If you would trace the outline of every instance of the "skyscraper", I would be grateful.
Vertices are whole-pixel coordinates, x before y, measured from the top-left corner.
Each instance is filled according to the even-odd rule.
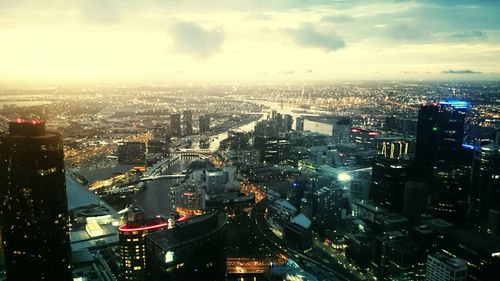
[[[183,113],[183,121],[185,133],[185,135],[192,135],[193,133],[193,124],[192,111],[190,110],[184,110]]]
[[[200,134],[207,133],[209,132],[210,128],[210,116],[208,115],[200,115],[199,118],[199,130]]]
[[[380,133],[376,131],[363,129],[358,127],[354,127],[356,128],[351,128],[350,135],[351,142],[354,143],[362,144],[366,146],[376,148],[377,144],[376,138],[378,138],[380,134]]]
[[[468,212],[468,222],[478,230],[484,232],[498,234],[500,233],[500,144],[491,144],[476,148],[474,152],[474,158],[472,168],[470,206]],[[498,133],[498,140],[500,137],[500,133]]]
[[[137,206],[129,207],[129,210],[127,214],[126,223],[119,227],[119,240],[122,274],[122,280],[127,281],[129,280],[136,281],[148,280],[144,278],[145,264],[145,249],[144,238],[146,234],[172,227],[174,223],[160,217],[152,218],[147,218],[143,210]],[[183,215],[176,219],[179,222],[186,220],[187,216]]]
[[[145,239],[146,245],[146,280],[154,281],[175,280],[185,280],[216,281],[225,280],[226,266],[226,259],[224,247],[225,231],[225,226],[227,222],[227,215],[223,213],[212,212],[191,218],[183,223],[179,223],[174,229],[167,229],[147,235]]]
[[[180,113],[171,113],[170,116],[170,131],[172,135],[172,136],[179,137],[180,137],[182,132],[181,127],[181,117]]]
[[[392,159],[383,155],[379,155],[375,160],[372,171],[372,180],[370,190],[371,198],[377,203],[396,213],[403,214],[403,206],[404,198],[405,182],[408,178],[409,163],[401,159]]]
[[[333,122],[332,131],[332,135],[333,143],[336,144],[346,144],[350,142],[350,136],[352,123],[352,119],[347,117],[342,117],[337,121],[336,119],[334,123]]]
[[[457,101],[442,101],[431,105],[425,105],[421,107],[418,115],[417,134],[415,157],[415,178],[427,181],[430,185],[430,210],[436,215],[457,225],[462,225],[465,220],[469,190],[468,178],[470,174],[470,165],[463,162],[463,146],[465,111],[469,105],[465,102]]]
[[[280,131],[283,132],[290,132],[288,131],[292,130],[293,120],[292,116],[288,114],[284,114],[283,116],[282,114],[280,121],[279,119],[280,125],[279,123]]]
[[[158,138],[154,138],[147,142],[147,149],[148,153],[151,153],[160,154],[164,156],[168,156],[169,154],[169,150],[170,146],[169,141],[167,138],[162,139]]]
[[[66,194],[64,160],[62,137],[59,133],[45,131],[45,121],[19,119],[15,122],[9,123],[9,132],[4,134],[0,135],[0,184],[2,199],[1,212],[0,216],[3,224],[2,235],[6,263],[7,279],[15,281],[55,280],[68,281],[72,280],[70,261],[71,254],[69,236],[67,199]]]
[[[408,218],[412,222],[419,222],[421,215],[427,212],[428,190],[429,188],[427,182],[417,181],[407,181],[405,184],[404,194],[403,215]]]
[[[267,163],[277,163],[286,159],[290,150],[290,140],[286,137],[262,137],[256,136],[254,143],[255,148],[259,151],[260,156],[260,160]]]
[[[345,192],[342,188],[332,188],[324,187],[319,190],[315,192],[315,198],[317,198],[317,220],[316,222],[318,226],[324,229],[332,228],[335,224],[341,221],[342,217],[343,211],[346,205]]]
[[[418,114],[417,135],[415,153],[415,160],[417,172],[417,176],[422,179],[426,179],[431,180],[433,171],[436,167],[451,164],[455,164],[459,162],[464,134],[464,120],[465,116],[463,107],[456,107],[445,102],[429,105],[425,105],[421,107]]]
[[[298,117],[297,117],[295,121],[296,123],[296,131],[304,131],[304,117],[300,116]]]

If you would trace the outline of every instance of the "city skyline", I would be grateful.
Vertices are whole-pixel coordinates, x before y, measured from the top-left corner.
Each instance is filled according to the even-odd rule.
[[[497,281],[500,275],[500,189],[500,115],[497,82],[378,82],[374,83],[344,83],[286,86],[126,87],[69,88],[14,92],[3,97],[0,115],[0,194],[2,198],[2,247],[0,251],[0,280],[15,281],[17,273],[43,276],[71,272],[74,281],[134,280],[279,281],[294,279],[305,281],[370,280],[440,280],[472,280]],[[72,263],[53,272],[45,263],[59,263],[61,255],[45,254],[38,247],[69,240],[72,252],[66,252],[64,260]],[[27,245],[16,243],[34,236],[40,238]],[[35,270],[15,270],[32,267],[34,262],[41,265]],[[61,239],[51,239],[50,231],[59,233]],[[33,275],[22,279],[28,281],[41,280]],[[42,223],[43,231],[33,231]]]
[[[395,281],[500,281],[500,12],[500,0],[14,0],[0,0],[0,241],[0,281]]]
[[[4,62],[0,68],[0,86],[14,87],[56,86],[82,84],[154,84],[166,85],[199,82],[219,82],[377,80],[500,80],[498,61],[500,57],[500,23],[497,11],[500,7],[499,1],[324,1],[211,1],[209,5],[203,1],[101,1],[23,1],[0,1],[0,39],[3,43],[0,47],[0,59]]]

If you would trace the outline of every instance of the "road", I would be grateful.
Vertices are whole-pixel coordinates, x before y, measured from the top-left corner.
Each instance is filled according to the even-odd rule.
[[[269,272],[270,266],[270,262],[267,260],[263,260],[244,258],[227,258],[227,274],[258,274]]]
[[[269,203],[267,199],[264,200],[256,204],[251,213],[251,218],[252,220],[264,239],[269,242],[270,245],[287,256],[296,258],[301,263],[308,262],[325,271],[332,275],[335,280],[357,280],[357,278],[349,271],[345,269],[338,264],[323,261],[292,248],[287,245],[285,241],[275,236],[269,228],[265,220],[266,209]]]

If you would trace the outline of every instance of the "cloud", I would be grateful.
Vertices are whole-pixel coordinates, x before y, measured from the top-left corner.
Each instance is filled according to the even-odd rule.
[[[347,15],[335,15],[331,16],[326,16],[322,17],[321,21],[324,22],[328,22],[339,23],[348,22],[354,20],[355,18],[351,16]]]
[[[468,30],[470,31],[465,31],[457,32],[451,35],[450,38],[455,39],[461,40],[480,39],[487,39],[487,35],[483,32],[479,30]]]
[[[224,40],[224,35],[222,31],[218,29],[214,29],[208,30],[203,28],[196,23],[183,21],[179,21],[171,26],[170,31],[170,36],[172,37],[174,46],[178,52],[200,59],[203,59],[212,56],[218,52]]]
[[[257,21],[268,21],[273,20],[273,16],[269,15],[270,14],[260,13],[252,13],[254,14],[247,15],[244,19],[244,20]]]
[[[80,13],[83,18],[88,21],[100,24],[109,24],[117,22],[122,18],[122,12],[116,1],[110,0],[86,0],[81,2],[82,4]]]
[[[312,25],[308,24],[304,24],[298,28],[294,30],[290,30],[289,33],[293,38],[295,42],[299,45],[307,47],[319,48],[328,51],[335,51],[345,47],[345,43],[343,39],[334,33],[325,33],[319,32],[314,29]]]
[[[442,71],[442,73],[447,74],[481,74],[481,72],[470,70],[471,69],[456,70],[448,69],[450,70],[446,70]]]
[[[387,26],[383,32],[385,36],[396,41],[411,42],[428,41],[431,37],[429,33],[420,28],[417,28],[408,24],[397,24],[395,25]]]

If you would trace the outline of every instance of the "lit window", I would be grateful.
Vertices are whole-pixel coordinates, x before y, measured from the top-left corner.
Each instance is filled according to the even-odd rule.
[[[36,170],[36,174],[41,175],[39,176],[44,176],[52,174],[56,172],[57,170],[57,168],[55,167],[47,169],[42,169]]]

